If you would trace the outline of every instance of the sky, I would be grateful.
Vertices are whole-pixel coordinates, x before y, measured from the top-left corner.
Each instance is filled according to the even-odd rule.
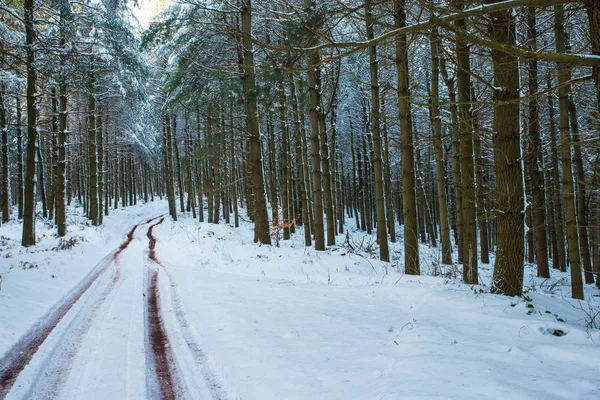
[[[171,0],[138,0],[138,6],[133,6],[133,11],[143,27],[146,28],[150,25],[149,24],[153,17],[161,11],[169,4]]]

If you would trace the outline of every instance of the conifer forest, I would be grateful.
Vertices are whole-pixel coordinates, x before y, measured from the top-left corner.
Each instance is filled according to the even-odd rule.
[[[600,0],[0,0],[0,326],[0,399],[210,398],[214,399],[593,398],[599,395],[600,263]]]

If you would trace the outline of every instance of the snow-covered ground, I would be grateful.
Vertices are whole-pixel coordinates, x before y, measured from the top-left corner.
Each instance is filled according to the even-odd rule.
[[[460,284],[460,269],[436,266],[440,249],[421,246],[422,277],[402,274],[402,243],[392,244],[394,260],[391,264],[380,263],[366,248],[374,240],[349,226],[352,251],[341,234],[337,238],[338,245],[323,253],[304,247],[301,229],[280,247],[253,244],[252,226],[245,220],[237,230],[229,225],[200,224],[184,214],[177,223],[168,218],[145,222],[166,212],[166,202],[156,202],[114,211],[101,228],[88,227],[82,217],[75,217],[69,235],[85,238],[70,250],[52,251],[58,242],[52,230],[38,223],[40,243],[34,250],[19,247],[20,225],[14,222],[0,227],[0,273],[3,277],[0,298],[0,361],[36,322],[41,325],[56,305],[74,293],[94,273],[100,274],[55,327],[17,379],[6,398],[75,398],[88,399],[165,397],[158,353],[152,339],[152,278],[155,273],[159,305],[167,346],[158,347],[169,364],[167,378],[177,394],[186,398],[255,399],[367,399],[448,398],[585,399],[600,397],[600,330],[588,327],[590,308],[600,309],[599,291],[586,285],[586,302],[570,300],[568,275],[553,271],[551,280],[539,280],[532,265],[526,268],[524,297],[514,298],[488,294],[491,265],[480,265],[480,287]],[[129,245],[112,265],[109,258],[124,240],[133,225],[140,223]],[[155,240],[154,261],[149,249]]]

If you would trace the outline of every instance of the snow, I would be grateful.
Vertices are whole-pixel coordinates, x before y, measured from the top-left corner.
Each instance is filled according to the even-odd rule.
[[[147,271],[157,270],[161,310],[187,398],[257,399],[332,399],[467,398],[564,399],[595,398],[600,394],[599,331],[586,325],[588,307],[600,309],[599,291],[587,284],[585,302],[570,300],[568,274],[553,271],[551,280],[536,279],[534,266],[526,266],[524,297],[516,298],[488,294],[492,265],[480,265],[480,287],[461,284],[459,268],[436,266],[440,251],[421,244],[422,277],[402,274],[402,241],[391,245],[393,263],[382,263],[366,249],[373,239],[348,226],[355,252],[343,245],[345,237],[337,236],[338,245],[322,253],[304,247],[302,227],[279,247],[253,244],[252,225],[243,216],[240,228],[196,222],[188,215],[180,215],[177,223],[168,218],[153,228],[159,265],[148,259],[148,224],[139,227],[132,242],[116,263],[90,287],[52,332],[20,375],[7,398],[27,398],[46,390],[47,398],[153,398],[144,334]],[[51,228],[37,222],[39,244],[34,250],[19,247],[20,225],[15,221],[0,227],[0,273],[5,277],[0,295],[0,357],[113,250],[117,248],[133,225],[167,212],[165,200],[112,211],[102,228],[87,227],[85,219],[71,210],[70,235],[86,238],[70,250],[52,251],[58,242]],[[38,263],[39,268],[23,269],[20,262]],[[57,380],[43,371],[59,371]]]

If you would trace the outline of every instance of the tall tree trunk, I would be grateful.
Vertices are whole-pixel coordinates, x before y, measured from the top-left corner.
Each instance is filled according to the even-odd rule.
[[[569,98],[569,112],[572,136],[572,140],[574,144],[573,155],[573,163],[575,167],[577,184],[576,189],[576,203],[578,226],[578,233],[582,266],[584,275],[585,283],[590,284],[594,283],[594,278],[592,268],[590,253],[588,233],[586,190],[585,173],[582,156],[577,114],[577,110],[572,95]]]
[[[531,200],[533,229],[535,245],[537,269],[537,277],[549,278],[548,252],[547,245],[546,227],[544,178],[539,166],[542,165],[542,144],[540,136],[539,117],[539,98],[537,97],[538,87],[538,65],[536,60],[530,60],[528,63],[528,72],[529,94],[532,96],[528,104],[528,134],[529,152],[527,159],[531,183]],[[529,7],[527,20],[529,47],[532,51],[536,51],[536,41],[537,39],[535,7]]]
[[[104,211],[103,213],[104,190],[104,141],[104,128],[103,119],[100,114],[97,119],[97,129],[98,137],[97,135],[98,151],[98,217],[98,223],[99,225],[103,223],[103,219]]]
[[[489,229],[487,218],[486,204],[485,197],[486,199],[487,182],[486,178],[487,174],[484,167],[485,162],[486,162],[482,155],[481,148],[481,139],[478,134],[474,138],[474,154],[476,162],[477,204],[477,219],[479,223],[480,239],[480,254],[481,262],[487,264],[489,263]],[[475,126],[478,126],[477,116],[473,116]],[[473,132],[479,132],[476,127]]]
[[[294,133],[296,153],[296,157],[298,161],[298,181],[299,195],[301,200],[302,220],[304,227],[305,246],[311,246],[312,242],[311,233],[311,224],[309,212],[307,188],[308,186],[305,175],[305,168],[302,139],[303,132],[301,128],[296,90],[293,74],[289,74],[290,96],[292,108],[292,113],[294,121]]]
[[[0,81],[0,129],[1,137],[2,169],[2,179],[0,187],[0,204],[2,216],[2,221],[5,223],[9,221],[10,217],[9,190],[9,170],[8,165],[9,165],[8,142],[8,128],[6,107],[5,100],[5,86],[4,81]],[[1,45],[0,50],[2,50]]]
[[[58,104],[56,92],[56,88],[53,86],[50,90],[50,100],[52,113],[51,120],[50,142],[48,146],[49,150],[48,158],[49,158],[47,175],[48,179],[48,202],[49,220],[54,220],[55,211],[55,191],[57,148],[58,120]]]
[[[22,246],[31,246],[36,244],[35,229],[35,187],[37,131],[36,88],[37,74],[35,66],[35,53],[36,31],[34,23],[34,0],[24,0],[24,21],[26,37],[26,59],[27,81],[27,136],[25,182],[24,207],[23,219]]]
[[[570,85],[566,84],[570,79],[570,67],[562,63],[557,63],[559,88],[558,93],[560,142],[562,173],[562,194],[565,211],[565,219],[567,234],[567,252],[571,275],[572,298],[583,299],[583,292],[577,224],[575,202],[575,195],[573,179],[571,153],[571,139],[569,123],[568,97],[570,90]],[[564,30],[564,23],[563,6],[554,6],[554,28],[556,49],[557,53],[566,53],[566,40]]]
[[[265,195],[262,161],[262,151],[261,140],[258,121],[257,98],[258,93],[256,88],[254,66],[254,58],[252,38],[252,15],[251,0],[241,0],[241,8],[243,60],[244,72],[242,80],[243,82],[243,92],[245,103],[246,122],[249,136],[249,162],[251,171],[252,185],[252,194],[254,207],[254,241],[266,244],[271,244],[269,225]]]
[[[176,161],[177,171],[177,177],[178,189],[180,200],[180,207],[181,213],[185,213],[185,203],[184,205],[185,192],[184,188],[181,167],[181,160],[179,150],[179,145],[177,137],[177,118],[175,115],[173,118],[173,128],[172,132],[174,153]]]
[[[193,177],[193,170],[194,172],[192,157],[192,149],[190,128],[189,121],[189,113],[186,109],[185,114],[185,152],[186,174],[187,187],[188,197],[188,212],[190,208],[193,213],[193,218],[196,219],[195,191]]]
[[[17,86],[16,107],[16,122],[17,156],[17,192],[18,214],[18,219],[22,219],[24,210],[23,209],[24,196],[23,189],[24,191],[23,172],[24,168],[23,161],[22,128],[22,112],[20,92],[21,90],[20,85]]]
[[[166,186],[169,213],[173,220],[177,221],[176,200],[175,198],[172,163],[172,159],[173,155],[172,150],[171,125],[171,116],[167,113],[164,118],[163,135],[163,150],[165,182]]]
[[[284,87],[283,82],[283,76],[281,76],[279,91],[279,112],[281,139],[281,181],[282,203],[283,227],[283,240],[290,240],[290,225],[292,222],[292,217],[290,213],[292,203],[290,196],[291,183],[289,179],[290,165],[289,142],[289,130],[287,124],[287,116],[288,112]]]
[[[460,141],[461,188],[462,194],[461,204],[462,230],[462,243],[457,244],[463,248],[463,282],[470,284],[478,284],[478,277],[477,235],[476,212],[475,207],[476,203],[473,149],[473,136],[470,111],[471,105],[471,85],[470,76],[471,72],[470,61],[470,49],[462,33],[466,28],[466,19],[455,20],[455,26],[459,32],[456,36],[457,70],[457,83]],[[454,4],[457,10],[462,10],[464,6],[464,0],[454,0]]]
[[[371,96],[371,131],[373,139],[373,157],[372,162],[374,173],[376,205],[376,221],[377,235],[379,242],[380,261],[389,262],[389,249],[385,214],[386,214],[383,182],[382,151],[380,125],[380,105],[378,75],[378,69],[377,50],[376,46],[371,46],[369,50],[370,76]],[[365,0],[365,19],[367,35],[367,41],[374,38],[372,7],[371,0]]]
[[[444,177],[445,173],[442,142],[442,128],[439,104],[439,67],[440,61],[439,54],[440,40],[437,28],[433,28],[431,34],[430,40],[432,65],[431,88],[431,114],[432,118],[434,150],[436,159],[436,178],[439,214],[440,222],[440,233],[442,248],[442,263],[447,265],[452,264],[452,250],[450,236],[450,230],[447,199]]]
[[[231,103],[229,112],[230,122],[231,141],[230,152],[231,173],[232,177],[232,199],[234,215],[234,227],[239,227],[239,219],[238,196],[238,185],[237,181],[239,176],[238,169],[236,164],[235,149],[235,132],[233,120],[233,103]]]
[[[400,142],[402,162],[402,190],[404,230],[404,262],[406,274],[416,275],[420,274],[418,241],[417,236],[417,226],[415,180],[414,146],[413,139],[409,84],[408,48],[407,35],[400,35],[395,38],[396,56],[398,103],[400,127]],[[395,29],[406,27],[405,0],[394,0],[394,15]]]
[[[47,204],[45,179],[45,175],[44,166],[45,166],[43,153],[42,152],[43,147],[42,136],[38,134],[38,145],[36,148],[37,153],[38,175],[39,193],[41,200],[42,210],[42,214],[43,218],[47,218]]]
[[[310,131],[311,149],[312,178],[314,221],[313,226],[315,245],[315,250],[325,250],[324,224],[323,221],[323,197],[322,188],[321,159],[319,141],[319,113],[318,109],[320,105],[320,88],[318,84],[316,73],[316,66],[319,62],[319,54],[315,51],[307,53],[307,63],[310,69],[307,72],[309,121]],[[316,10],[316,0],[304,0],[304,5],[305,11],[309,17],[314,14]],[[316,45],[317,40],[316,35],[311,32],[310,46]],[[312,27],[311,31],[319,27]]]
[[[198,139],[197,147],[196,160],[196,170],[197,180],[196,178],[197,186],[197,190],[199,209],[198,211],[199,215],[199,222],[204,222],[204,201],[203,184],[204,186],[202,165],[201,161],[197,159],[198,158],[198,154],[202,152],[201,127],[201,119],[200,112],[201,111],[197,110],[196,117],[197,141]],[[252,215],[249,208],[248,213]]]
[[[317,107],[318,115],[319,129],[321,152],[322,180],[323,186],[322,186],[324,209],[326,217],[327,226],[326,227],[327,245],[331,246],[335,245],[335,236],[336,228],[333,207],[332,190],[330,164],[329,156],[327,128],[326,125],[326,118],[320,92],[322,89],[320,68],[316,68],[316,84],[319,89],[318,96],[319,106]]]
[[[213,183],[212,190],[214,201],[213,218],[212,222],[215,224],[219,224],[220,214],[221,190],[221,173],[220,175],[221,168],[220,147],[220,142],[222,139],[221,130],[219,126],[219,121],[217,116],[216,126],[213,126],[214,130],[212,136],[212,146],[211,151],[213,155],[212,169],[213,173]],[[220,107],[218,114],[221,113]],[[215,122],[213,118],[213,123]]]
[[[556,250],[553,256],[553,268],[558,269],[563,272],[566,272],[566,262],[565,241],[564,230],[563,207],[561,192],[559,166],[558,148],[555,115],[552,93],[548,92],[548,103],[550,129],[549,127],[550,139],[550,147],[552,167],[552,208],[549,209],[553,211],[551,217],[554,221],[556,236]],[[549,76],[546,83],[548,91],[553,87]]]
[[[394,214],[393,203],[392,188],[391,169],[390,162],[389,141],[387,125],[387,114],[384,102],[382,98],[382,107],[383,133],[383,144],[384,148],[383,153],[383,163],[385,187],[386,207],[386,219],[390,235],[390,242],[395,243],[396,241],[396,236]]]
[[[96,101],[94,93],[94,85],[92,82],[89,87],[90,91],[88,99],[88,145],[89,169],[88,173],[89,183],[89,211],[88,216],[94,226],[99,226],[98,192],[97,171],[96,134],[97,134],[96,119]],[[94,73],[92,69],[92,74]]]
[[[268,170],[267,174],[268,182],[268,190],[271,206],[271,223],[274,229],[278,229],[279,225],[279,213],[278,180],[276,179],[277,171],[277,160],[275,150],[275,135],[273,121],[273,117],[271,111],[271,105],[268,105],[266,111],[267,119],[266,123],[267,135],[267,149],[268,157],[267,155]]]
[[[493,143],[497,190],[496,220],[497,224],[497,247],[493,279],[493,291],[511,296],[517,296],[522,293],[524,253],[524,220],[523,173],[521,156],[519,103],[515,100],[519,99],[519,72],[518,59],[514,56],[498,50],[492,50],[492,58],[494,69],[494,87],[498,88],[494,94],[494,138]],[[491,41],[511,46],[515,45],[515,17],[512,9],[492,13],[489,28]],[[487,1],[492,4],[498,1]]]
[[[461,174],[460,161],[460,136],[458,111],[455,84],[454,78],[449,76],[446,66],[444,57],[440,57],[440,71],[443,77],[448,90],[450,104],[451,120],[451,135],[453,146],[453,167],[455,219],[455,240],[458,252],[457,262],[462,263],[464,258],[463,255],[463,246],[459,244],[463,243],[462,204]]]
[[[363,213],[359,203],[360,199],[360,191],[362,190],[362,186],[360,186],[360,181],[361,177],[360,172],[360,158],[356,161],[356,148],[354,139],[353,118],[349,116],[350,145],[350,146],[351,150],[352,166],[352,173],[351,186],[350,190],[353,195],[353,202],[355,221],[356,227],[364,230],[363,226],[361,223],[361,216],[359,213],[359,209],[361,209],[361,213]],[[357,188],[356,172],[358,171],[359,186]]]

